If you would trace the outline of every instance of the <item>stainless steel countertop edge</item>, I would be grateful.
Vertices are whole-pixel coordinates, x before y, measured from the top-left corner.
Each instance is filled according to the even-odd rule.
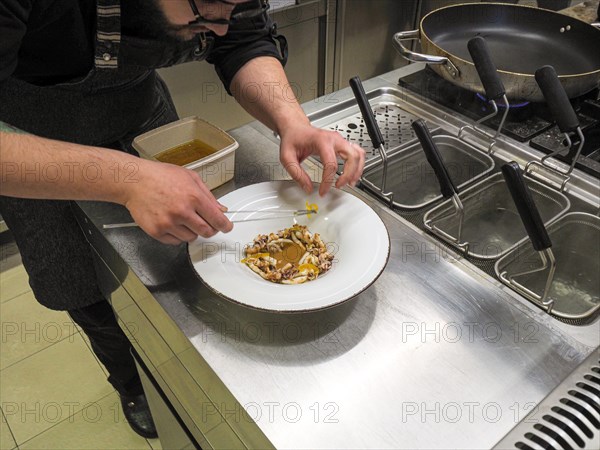
[[[369,366],[347,366],[353,362],[371,364],[378,360],[373,350],[384,355],[399,351],[403,358],[395,359],[394,371],[401,370],[401,360],[411,361],[414,373],[428,374],[426,367],[418,368],[430,358],[425,348],[440,352],[437,362],[456,375],[446,381],[446,388],[460,382],[457,363],[468,364],[476,371],[466,376],[471,387],[464,392],[478,392],[481,400],[494,398],[494,389],[477,390],[471,375],[486,373],[486,366],[471,358],[488,353],[490,366],[502,369],[504,377],[525,376],[504,396],[540,400],[596,347],[583,343],[572,330],[566,331],[504,288],[492,278],[465,264],[456,267],[441,260],[430,266],[408,261],[403,265],[392,264],[377,283],[356,299],[334,311],[312,314],[290,319],[248,310],[218,298],[208,290],[185,264],[183,250],[168,249],[144,236],[140,230],[106,231],[101,229],[103,223],[126,221],[129,213],[117,205],[80,202],[80,207],[93,224],[93,233],[107,242],[152,295],[162,311],[175,323],[233,395],[248,409],[249,401],[296,401],[307,415],[312,404],[301,404],[302,398],[327,402],[327,395],[316,395],[327,385],[331,403],[338,405],[339,422],[335,423],[294,423],[278,416],[271,422],[257,419],[258,426],[276,447],[306,446],[316,448],[346,447],[356,431],[347,426],[358,418],[353,402],[358,393],[332,391],[323,370],[333,373],[354,367],[354,374],[343,383],[359,382],[362,376],[370,380],[379,372],[368,372]],[[486,304],[496,308],[501,320],[536,324],[539,341],[532,347],[521,339],[514,342],[507,337],[492,345],[477,339],[458,348],[450,343],[413,342],[402,334],[405,324],[418,324],[426,316],[438,324],[477,316]],[[257,181],[285,178],[285,173],[277,168],[277,139],[262,125],[254,123],[231,132],[241,144],[237,160],[251,165],[257,159],[256,173],[236,174],[236,180],[214,191],[217,197],[237,187]],[[431,437],[417,430],[435,430],[436,424],[410,419],[400,425],[404,438],[397,441],[387,423],[391,416],[382,416],[375,422],[373,405],[363,403],[360,412],[365,415],[364,431],[369,435],[354,441],[353,446],[373,445],[378,447],[432,445]],[[270,321],[302,328],[307,324],[334,324],[332,331],[313,339],[289,342],[277,335],[272,341],[254,343],[243,331],[249,325],[265,326]],[[371,205],[392,229],[398,258],[399,239],[406,238],[423,245],[432,245],[432,239],[362,191],[348,190]],[[464,424],[471,432],[471,445],[491,447],[512,428],[509,423],[492,424],[480,420],[481,431],[473,431],[471,424]],[[432,283],[431,299],[435,298],[436,306],[418,302],[424,286],[410,277],[417,276]],[[365,82],[366,90],[385,85],[405,68]],[[431,383],[431,392],[413,393],[415,401],[446,396]],[[405,302],[399,303],[397,298],[384,296],[399,283],[404,285]],[[444,301],[445,289],[467,296],[459,310],[447,309],[459,304],[452,296]],[[439,444],[452,446],[462,442],[461,432]],[[381,374],[380,388],[401,382]],[[407,374],[415,391],[429,376],[414,378]],[[317,111],[322,104],[317,101],[303,105],[307,113]],[[367,387],[373,398],[393,397],[392,392],[373,391]],[[393,331],[409,341],[390,346]],[[148,320],[161,324],[161,314],[147,314]],[[512,366],[507,358],[509,346],[514,361],[522,370]],[[377,348],[367,343],[367,336],[378,341]],[[245,372],[240,378],[230,372],[242,368]],[[400,314],[401,323],[385,322]],[[304,378],[306,385],[300,385],[293,372]],[[189,373],[198,372],[199,367],[185,367]],[[491,309],[481,317],[492,320]],[[538,374],[534,377],[527,374],[535,367]],[[341,96],[351,94],[347,89],[336,94]],[[499,388],[502,380],[489,380]],[[319,167],[309,163],[316,174]],[[338,342],[325,341],[333,336]],[[411,359],[421,355],[422,361]],[[432,278],[438,272],[439,281]],[[387,405],[381,404],[382,414]]]

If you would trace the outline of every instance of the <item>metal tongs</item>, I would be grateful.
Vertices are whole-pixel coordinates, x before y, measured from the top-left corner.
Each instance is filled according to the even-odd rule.
[[[249,218],[230,221],[234,223],[271,220],[283,218],[292,218],[305,215],[318,214],[317,210],[313,209],[297,210],[267,210],[249,210],[225,211],[224,214],[269,214],[267,217],[262,216],[257,218]],[[139,225],[134,222],[124,223],[104,224],[102,229],[113,229],[133,227],[138,227]]]

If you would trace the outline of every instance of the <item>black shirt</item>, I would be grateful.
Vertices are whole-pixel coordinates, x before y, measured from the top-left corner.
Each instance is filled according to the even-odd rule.
[[[96,2],[92,0],[0,0],[0,82],[11,76],[37,85],[50,85],[84,76],[93,66],[96,16]],[[271,33],[272,23],[264,18],[256,18],[231,26],[227,35],[222,37],[215,36],[215,46],[207,61],[216,65],[217,72],[227,88],[236,72],[249,60],[258,56],[273,56],[284,62]],[[152,0],[124,0],[122,4],[121,21],[123,33],[130,33],[138,37],[169,39],[166,32],[147,25],[161,23],[161,19],[149,4]]]
[[[94,51],[95,15],[96,8],[94,0],[79,1],[75,0],[1,0],[0,8],[0,81],[12,75],[20,79],[36,84],[50,85],[86,74],[92,66]]]

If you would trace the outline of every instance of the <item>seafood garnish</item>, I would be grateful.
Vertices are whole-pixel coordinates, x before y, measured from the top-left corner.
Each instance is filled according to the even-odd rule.
[[[289,228],[267,235],[258,235],[254,240],[253,244],[245,247],[244,251],[245,257],[241,262],[247,265],[252,270],[267,281],[284,284],[300,284],[314,279],[331,269],[334,256],[328,252],[326,246],[318,233],[311,234],[305,226],[297,224]]]

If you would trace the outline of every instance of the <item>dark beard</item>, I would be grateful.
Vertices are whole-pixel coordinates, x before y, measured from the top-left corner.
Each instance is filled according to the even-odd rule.
[[[143,38],[157,39],[180,42],[182,39],[176,34],[182,29],[188,26],[177,26],[169,23],[157,0],[125,0],[121,2],[121,18],[122,34]]]

